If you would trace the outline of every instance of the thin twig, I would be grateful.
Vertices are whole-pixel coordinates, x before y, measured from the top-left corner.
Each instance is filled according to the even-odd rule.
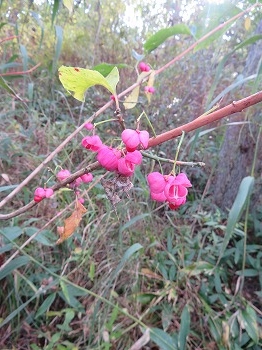
[[[0,75],[1,77],[6,76],[20,75],[29,74],[39,67],[42,64],[40,63],[39,63],[30,69],[26,71],[12,72],[0,73]]]

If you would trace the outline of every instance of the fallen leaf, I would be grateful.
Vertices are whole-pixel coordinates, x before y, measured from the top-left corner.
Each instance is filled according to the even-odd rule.
[[[61,237],[57,240],[56,244],[60,244],[71,236],[79,225],[80,222],[84,213],[86,213],[87,209],[82,205],[78,199],[76,199],[75,209],[71,215],[71,216],[65,219],[63,227],[57,227],[57,231],[60,236]]]

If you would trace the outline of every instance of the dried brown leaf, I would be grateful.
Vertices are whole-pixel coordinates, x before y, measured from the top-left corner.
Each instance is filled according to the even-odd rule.
[[[64,222],[64,226],[62,227],[57,227],[57,231],[61,237],[57,240],[56,244],[60,244],[71,236],[79,225],[80,222],[84,213],[86,213],[87,209],[80,203],[78,199],[76,199],[75,209],[71,215],[71,216],[65,219]]]

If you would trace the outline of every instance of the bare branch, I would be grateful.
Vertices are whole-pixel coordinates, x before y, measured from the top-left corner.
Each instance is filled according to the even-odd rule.
[[[211,123],[218,120],[241,111],[249,107],[258,103],[262,102],[262,91],[256,93],[238,101],[234,101],[230,104],[214,112],[207,115],[203,115],[190,122],[172,130],[166,132],[156,137],[150,138],[148,147],[154,147],[162,143],[177,137],[181,135],[182,131],[189,132]]]

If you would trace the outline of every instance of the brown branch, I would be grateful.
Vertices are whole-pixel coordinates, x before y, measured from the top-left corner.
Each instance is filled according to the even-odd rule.
[[[20,75],[28,74],[32,72],[36,69],[42,64],[40,63],[39,63],[30,69],[26,71],[12,72],[1,73],[0,75],[1,77],[5,76]]]
[[[61,188],[65,187],[71,183],[76,179],[79,177],[92,171],[101,166],[98,162],[97,162],[95,162],[86,167],[81,169],[70,176],[66,179],[58,183],[51,187],[53,191],[57,191]],[[31,202],[15,211],[7,214],[0,214],[0,220],[7,220],[22,214],[32,208],[38,204],[33,199]]]
[[[214,112],[204,116],[201,116],[190,122],[172,130],[166,132],[156,137],[150,138],[148,147],[153,147],[158,145],[162,143],[177,137],[181,135],[182,131],[189,132],[199,128],[203,126],[218,120],[241,111],[249,107],[258,103],[262,102],[262,91],[256,93],[238,101],[235,101],[228,105]]]

